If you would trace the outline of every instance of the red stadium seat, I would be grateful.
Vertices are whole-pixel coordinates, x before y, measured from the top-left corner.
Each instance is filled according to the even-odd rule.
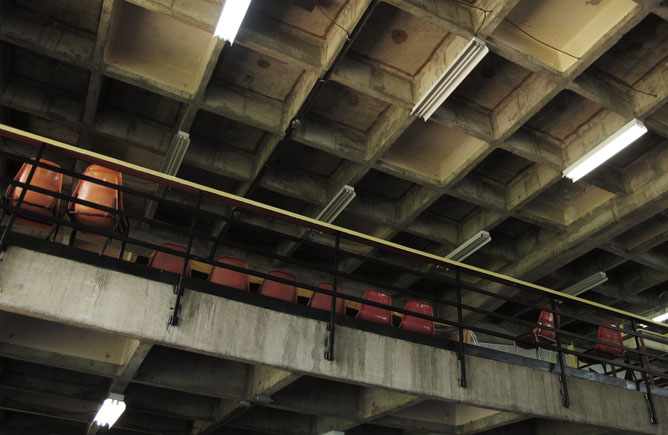
[[[149,262],[149,266],[155,268],[165,271],[175,273],[180,275],[182,271],[185,258],[175,255],[160,251],[155,251]],[[165,248],[185,253],[187,249],[184,245],[166,242],[159,245]],[[189,261],[186,270],[186,276],[190,276],[192,266],[191,261]]]
[[[295,303],[297,302],[297,294],[296,287],[293,285],[285,284],[275,281],[269,279],[265,279],[260,287],[259,292],[260,294],[271,297],[284,300]],[[268,273],[270,275],[292,281],[296,281],[295,275],[281,270],[272,270]]]
[[[585,352],[586,354],[606,359],[612,360],[624,357],[626,350],[599,343],[596,343],[593,349],[591,349]],[[622,332],[606,328],[607,327],[599,326],[597,338],[600,341],[620,346],[623,346]],[[584,362],[592,364],[599,363],[598,361],[589,359],[581,356],[580,360]],[[619,326],[611,322],[601,322],[608,326],[619,328]]]
[[[332,296],[327,295],[320,293],[314,292],[309,301],[307,306],[323,310],[331,311],[332,300]],[[335,312],[339,314],[345,314],[345,300],[337,297]],[[333,287],[333,283],[322,282],[317,285],[317,287],[326,290],[332,291]],[[345,294],[344,288],[337,284],[337,293]]]
[[[399,326],[400,329],[404,329],[427,335],[434,335],[435,330],[433,321],[405,314]],[[431,305],[425,302],[417,300],[411,300],[406,304],[405,309],[411,311],[430,316],[433,316],[433,309]]]
[[[356,316],[358,318],[381,324],[392,325],[392,315],[390,309],[381,308],[364,304],[362,304]],[[363,298],[366,300],[375,302],[391,306],[392,303],[390,295],[386,292],[374,289],[367,289]]]
[[[122,234],[127,234],[128,226],[127,219],[117,214],[74,202],[71,202],[68,207],[68,213],[74,222],[85,228],[106,232],[118,231]],[[123,211],[123,195],[121,191],[86,180],[80,180],[73,193],[74,197],[116,210]],[[91,165],[84,171],[83,175],[113,184],[122,186],[122,173],[99,165]],[[102,235],[85,232],[86,235],[97,238],[107,238]]]
[[[53,219],[57,216],[60,203],[60,199],[50,195],[37,192],[33,190],[27,190],[20,208],[24,210],[43,215],[47,218]],[[40,167],[36,167],[30,185],[52,191],[56,193],[61,193],[63,177],[61,173]],[[9,185],[5,193],[5,200],[12,206],[17,206],[23,188],[18,186]],[[19,222],[20,221],[39,228],[47,228],[52,225],[46,220],[42,221],[37,218],[30,217],[18,218]],[[13,180],[25,183],[33,165],[24,163]],[[40,162],[59,168],[61,166],[41,158]]]
[[[245,291],[250,291],[249,279],[247,274],[224,268],[225,267],[214,266],[208,277],[208,281],[217,284],[223,285]],[[223,256],[216,259],[217,262],[227,264],[241,268],[247,269],[248,265],[246,261],[240,258]]]
[[[516,346],[526,349],[533,349],[542,345],[548,344],[552,344],[556,342],[556,333],[557,332],[543,329],[543,327],[546,327],[558,329],[560,324],[560,315],[557,315],[557,326],[555,326],[554,313],[547,311],[541,311],[537,324],[538,326],[531,332],[517,338],[532,342],[534,343],[527,343],[523,341],[516,341]],[[545,308],[551,309],[550,305]]]

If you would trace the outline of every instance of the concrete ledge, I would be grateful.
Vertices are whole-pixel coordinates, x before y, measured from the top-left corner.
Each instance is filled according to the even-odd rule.
[[[270,310],[202,293],[187,291],[183,301],[180,326],[168,328],[166,321],[175,298],[170,285],[12,246],[2,255],[0,267],[0,309],[7,311],[79,327],[104,331],[140,340],[222,358],[267,365],[287,370],[344,382],[384,388],[418,396],[578,423],[653,434],[665,433],[668,422],[651,426],[644,396],[639,392],[578,378],[568,377],[572,406],[569,410],[561,405],[557,374],[467,355],[469,388],[458,387],[458,367],[455,352],[345,327],[337,328],[336,361],[331,363],[322,359],[323,341],[327,334],[325,322]],[[654,397],[658,416],[668,415],[668,398]]]

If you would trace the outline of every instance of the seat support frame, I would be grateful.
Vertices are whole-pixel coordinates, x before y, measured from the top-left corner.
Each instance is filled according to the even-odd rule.
[[[43,154],[46,148],[46,143],[42,142],[36,156],[34,164],[33,163],[25,183],[26,187],[22,189],[16,204],[16,206],[20,208],[24,200],[31,182],[37,169],[37,165],[40,161]],[[0,252],[6,251],[7,246],[7,239],[12,227],[16,220],[17,214],[12,212],[10,219],[3,232],[2,236],[0,236]]]

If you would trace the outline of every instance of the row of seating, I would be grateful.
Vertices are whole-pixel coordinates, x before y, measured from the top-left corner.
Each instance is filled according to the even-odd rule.
[[[556,314],[556,323],[554,312],[542,310],[538,319],[537,325],[531,332],[518,337],[515,343],[517,346],[526,349],[534,349],[542,346],[556,343],[556,332],[544,329],[545,327],[556,329],[560,329],[560,315]],[[625,350],[601,343],[596,343],[593,349],[586,350],[585,354],[609,360],[613,360],[625,357]],[[601,342],[607,343],[618,346],[623,346],[622,332],[601,326],[598,329],[597,340]],[[590,364],[597,364],[601,362],[581,356],[580,361]],[[603,321],[603,325],[618,328],[620,326],[612,322]],[[549,309],[553,309],[550,305],[545,307]],[[557,306],[555,311],[560,312]]]
[[[250,282],[247,274],[215,265],[208,276],[208,281],[217,284],[223,285],[245,291],[250,291]],[[296,286],[269,279],[265,279],[258,290],[259,294],[296,303],[298,294]],[[179,274],[183,271],[185,258],[179,256],[160,251],[156,251],[148,262],[151,267]],[[390,309],[362,304],[356,316],[361,319],[381,324],[392,326],[392,313]],[[427,335],[434,335],[435,330],[433,321],[409,315],[404,315],[400,323],[399,328]],[[331,312],[332,296],[314,291],[307,306]],[[375,289],[367,289],[363,297],[365,300],[391,306],[392,302],[391,297],[387,292]],[[411,300],[406,305],[406,310],[426,315],[433,316],[433,310],[431,305],[425,302],[417,300]],[[249,269],[246,261],[237,257],[221,256],[215,261],[240,268]],[[281,270],[274,269],[268,272],[270,276],[289,281],[297,282],[297,278],[294,274]],[[345,299],[337,298],[335,312],[342,315],[346,314]],[[160,246],[176,251],[186,252],[186,247],[175,243],[164,243]],[[333,291],[333,283],[321,282],[316,287],[329,291]],[[190,260],[186,266],[186,277],[191,275],[192,266]],[[344,288],[338,284],[337,293],[345,294]]]
[[[75,202],[69,202],[66,211],[71,220],[80,227],[94,231],[107,232],[117,232],[127,235],[129,228],[127,219],[119,215]],[[54,196],[28,189],[20,206],[24,210],[44,216],[45,219],[23,217],[18,219],[22,222],[40,228],[47,228],[51,226],[54,218],[59,217],[60,199]],[[72,194],[73,197],[115,210],[123,211],[123,192],[88,180],[79,180]],[[29,185],[34,186],[60,194],[62,190],[63,174],[57,171],[37,166]],[[112,184],[122,186],[122,173],[99,165],[94,164],[84,170],[83,175]],[[15,208],[18,204],[23,188],[13,185],[9,185],[5,193],[4,200]],[[32,164],[24,163],[14,178],[17,182],[26,183],[33,166]],[[84,232],[87,236],[105,239],[106,237],[90,232]],[[56,163],[41,159],[40,162],[60,168]],[[72,242],[76,232],[73,230],[70,242]]]
[[[103,232],[119,232],[127,235],[129,229],[128,220],[119,215],[78,203],[69,202],[66,211],[72,221],[82,227]],[[51,221],[59,215],[60,198],[28,189],[21,204],[22,209],[42,215],[48,219],[20,218],[23,222],[39,227],[48,227]],[[115,210],[123,211],[123,191],[80,179],[72,194],[73,197]],[[534,349],[556,341],[556,333],[543,327],[555,328],[555,315],[548,311],[541,311],[536,329],[520,337],[515,345],[527,349]],[[214,267],[208,277],[208,281],[246,291],[250,290],[248,275],[220,267]],[[37,166],[30,184],[60,194],[62,189],[63,174],[57,171]],[[259,293],[268,296],[297,303],[297,292],[294,286],[267,279],[261,285]],[[392,315],[390,310],[363,304],[355,317],[381,324],[392,325]],[[83,175],[122,187],[122,173],[96,164],[85,169]],[[151,259],[151,266],[180,274],[183,267],[184,258],[158,251]],[[400,324],[400,328],[428,335],[434,335],[434,322],[405,314]],[[586,353],[608,359],[624,357],[624,350],[598,343]],[[392,302],[389,294],[381,290],[367,289],[363,299],[391,306]],[[622,346],[621,332],[599,327],[598,340]],[[309,301],[309,306],[320,309],[331,310],[331,296],[315,292]],[[411,300],[406,305],[405,310],[433,316],[433,310],[430,304],[417,300]],[[10,185],[5,193],[4,200],[16,207],[22,191],[21,187]],[[26,183],[33,165],[25,162],[13,180]],[[232,257],[219,257],[216,261],[247,269],[248,265],[243,259]],[[281,270],[271,270],[269,275],[295,282],[297,278],[292,274]],[[185,253],[186,248],[179,244],[165,243],[161,246]],[[345,301],[338,298],[335,309],[338,314],[345,314]],[[321,282],[317,287],[332,291],[332,283]],[[107,238],[94,233],[84,232],[88,237]],[[58,164],[42,159],[40,162],[60,168]],[[191,269],[190,262],[185,273],[190,277]],[[73,231],[70,240],[71,244],[77,232]],[[560,316],[556,315],[557,329],[560,322]],[[339,285],[336,292],[345,293]],[[609,326],[618,326],[610,322],[603,322]],[[105,249],[110,240],[106,240]]]

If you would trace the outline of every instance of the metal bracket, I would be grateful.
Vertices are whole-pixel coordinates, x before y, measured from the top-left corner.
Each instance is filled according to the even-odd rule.
[[[461,295],[461,287],[457,286],[456,292],[458,323],[458,359],[460,371],[460,377],[458,382],[460,387],[465,388],[467,387],[467,382],[465,358],[463,348],[464,332],[462,327],[463,321],[463,315]],[[460,281],[460,271],[458,267],[456,270],[456,280],[458,284]]]
[[[328,361],[334,361],[335,320],[336,304],[336,296],[338,284],[338,267],[339,259],[340,237],[340,232],[337,232],[335,242],[334,262],[333,275],[333,284],[332,289],[333,293],[329,322],[327,326],[329,333],[325,343],[326,349],[324,353],[324,358]]]
[[[561,387],[560,390],[562,399],[562,403],[565,408],[570,408],[570,400],[564,361],[564,357],[561,348],[560,334],[557,330],[556,334],[556,344],[558,349],[559,349],[558,353],[560,368],[560,372],[559,379]],[[555,320],[555,324],[558,330],[560,327],[559,314],[553,312],[553,317]],[[553,297],[551,301],[551,309],[557,311],[556,299]]]

